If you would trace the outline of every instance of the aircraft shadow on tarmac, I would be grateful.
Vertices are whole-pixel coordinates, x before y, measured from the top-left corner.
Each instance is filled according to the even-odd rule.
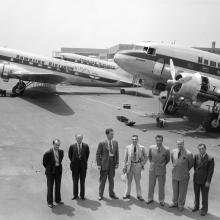
[[[64,204],[63,205],[59,205],[55,206],[52,210],[53,213],[57,215],[66,215],[70,217],[74,216],[74,211],[75,209],[71,206]]]
[[[74,112],[63,100],[60,96],[55,94],[56,93],[44,93],[36,92],[38,93],[30,92],[26,92],[21,98],[26,101],[27,101],[44,109],[58,115],[66,116],[73,115],[74,113]]]
[[[199,212],[192,212],[192,209],[188,207],[183,210],[185,211],[180,211],[176,208],[169,208],[169,204],[165,203],[165,205],[164,207],[160,206],[160,204],[156,202],[155,202],[151,204],[146,206],[147,209],[153,210],[159,208],[164,210],[178,217],[185,216],[191,219],[193,219],[197,220],[202,219],[202,218]],[[217,216],[210,213],[209,212],[205,218],[211,220],[220,220],[220,217]]]

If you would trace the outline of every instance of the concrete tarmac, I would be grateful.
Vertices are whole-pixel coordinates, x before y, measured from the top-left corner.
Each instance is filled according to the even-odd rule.
[[[51,95],[33,94],[29,91],[24,97],[0,97],[0,220],[33,220],[44,219],[48,220],[67,219],[96,219],[114,220],[155,219],[207,219],[220,220],[220,189],[218,185],[220,181],[220,150],[219,141],[220,133],[207,133],[199,129],[201,118],[207,113],[190,110],[192,117],[182,117],[186,112],[179,117],[168,117],[166,128],[157,128],[154,116],[161,108],[157,97],[152,96],[150,91],[139,89],[139,96],[135,96],[135,90],[131,91],[129,95],[121,95],[118,90],[64,86],[58,86],[58,95]],[[154,138],[156,134],[164,134],[164,144],[173,149],[176,145],[176,139],[184,139],[186,147],[194,153],[198,151],[196,147],[199,143],[207,144],[209,154],[215,157],[215,171],[211,185],[209,199],[209,212],[207,216],[202,218],[198,213],[192,213],[190,209],[193,205],[194,197],[192,179],[193,169],[191,175],[186,202],[186,208],[183,212],[167,207],[172,199],[171,172],[171,162],[167,167],[167,171],[165,207],[160,207],[158,203],[157,185],[155,189],[155,202],[150,205],[137,201],[134,182],[132,186],[132,200],[122,200],[125,189],[125,185],[120,179],[125,146],[130,144],[132,134],[138,134],[140,142],[148,150],[149,145],[154,144]],[[95,160],[95,155],[98,142],[105,139],[105,128],[113,127],[115,134],[115,139],[119,141],[120,167],[116,172],[115,183],[115,192],[120,200],[113,200],[108,197],[108,182],[106,187],[103,201],[98,201],[98,182],[99,174]],[[64,205],[57,205],[52,209],[48,208],[46,200],[46,179],[42,162],[42,156],[52,145],[53,138],[59,138],[64,152],[62,185],[61,192]],[[74,135],[81,132],[84,136],[84,142],[88,143],[91,151],[89,161],[86,182],[86,200],[72,201],[72,181],[68,157],[68,148],[75,140]],[[143,197],[147,201],[149,163],[147,163],[143,172],[141,181]],[[121,114],[136,122],[135,127],[129,127],[115,118]],[[1,84],[1,88],[9,89],[13,84]],[[131,104],[131,109],[123,109],[123,104]]]

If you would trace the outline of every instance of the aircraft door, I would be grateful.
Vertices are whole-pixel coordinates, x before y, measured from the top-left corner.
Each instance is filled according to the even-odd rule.
[[[163,58],[158,58],[160,59],[156,59],[158,60],[156,61],[154,66],[153,73],[158,76],[161,76],[162,73],[164,68],[165,63]]]

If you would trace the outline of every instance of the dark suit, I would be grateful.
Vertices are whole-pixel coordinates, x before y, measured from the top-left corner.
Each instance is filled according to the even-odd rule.
[[[73,186],[73,197],[78,196],[78,183],[80,178],[80,197],[83,198],[84,198],[85,194],[85,181],[87,169],[87,163],[89,156],[90,152],[88,144],[82,143],[81,147],[82,147],[81,151],[81,155],[79,155],[79,152],[77,142],[69,147],[69,153],[68,153],[70,161],[70,168],[72,172]]]
[[[109,156],[109,150],[110,152],[108,141],[104,141],[99,143],[98,148],[96,153],[96,157],[97,165],[102,167],[101,168],[100,172],[100,176],[99,183],[100,181],[99,190],[99,196],[103,196],[105,185],[107,177],[108,177],[109,183],[109,194],[110,196],[114,196],[115,195],[114,190],[114,184],[115,168],[119,163],[119,159],[118,142],[114,140],[112,142],[112,152],[113,156]]]
[[[61,200],[61,195],[60,190],[61,186],[62,168],[63,151],[63,150],[58,149],[59,161],[59,166],[56,166],[54,153],[53,149],[51,149],[45,153],[43,157],[43,165],[45,168],[45,172],[47,179],[47,200],[48,204],[52,204],[53,202],[53,186],[55,181],[55,202],[59,203]]]
[[[203,209],[206,213],[208,210],[208,197],[209,187],[205,187],[205,184],[206,182],[211,183],[212,176],[214,171],[214,159],[215,158],[211,157],[207,154],[203,157],[199,154],[196,154],[194,157],[194,171],[195,169],[193,180],[194,184],[195,202],[195,208],[199,208],[200,202],[200,190],[202,193],[202,211]]]

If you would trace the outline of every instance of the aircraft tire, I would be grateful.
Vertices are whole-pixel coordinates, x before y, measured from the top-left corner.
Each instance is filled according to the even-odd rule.
[[[18,85],[16,84],[12,89],[12,93],[18,96],[22,96],[24,93],[25,89],[21,90],[18,89]]]
[[[126,92],[125,89],[120,89],[120,93],[123,94],[127,93]]]
[[[167,109],[164,109],[166,102],[163,104],[163,110],[165,114],[170,115],[174,115],[177,111],[177,104],[176,106],[175,102],[173,106],[173,101],[170,100],[167,105],[166,108]]]
[[[218,114],[214,113],[210,114],[205,120],[204,119],[203,126],[206,131],[210,131],[215,132],[220,130],[220,128],[218,124],[217,125]]]

